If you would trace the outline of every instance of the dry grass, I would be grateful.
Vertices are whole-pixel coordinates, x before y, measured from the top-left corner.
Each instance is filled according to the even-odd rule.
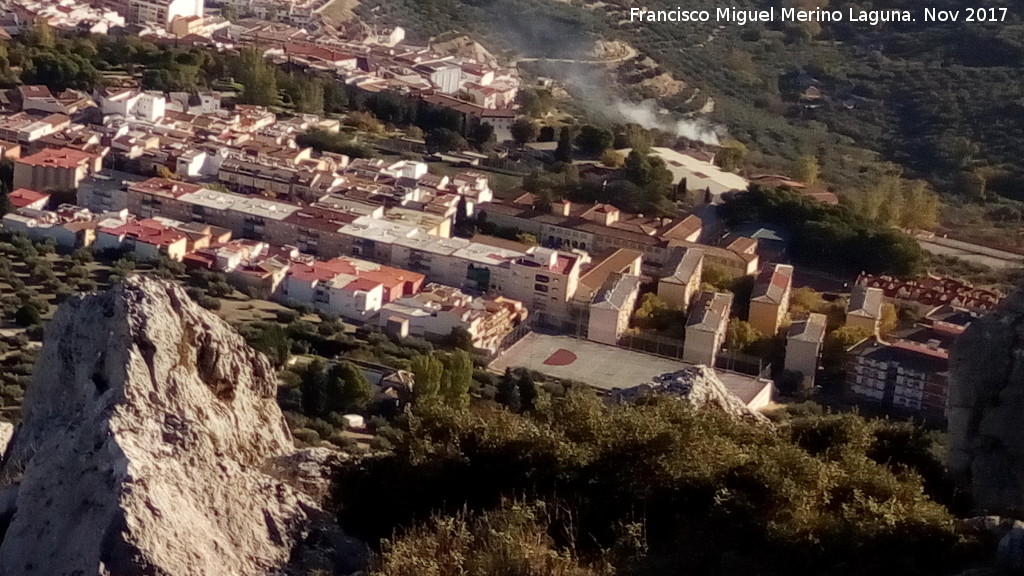
[[[453,517],[435,516],[430,522],[416,527],[394,539],[384,542],[382,554],[374,559],[370,576],[452,576],[470,574],[486,574],[490,576],[609,576],[609,566],[589,566],[582,564],[571,550],[557,548],[548,534],[549,514],[542,504],[516,504],[508,504],[499,510],[473,516],[465,511]]]

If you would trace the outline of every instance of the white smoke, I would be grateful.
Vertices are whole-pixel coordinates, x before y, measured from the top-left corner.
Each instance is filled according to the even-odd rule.
[[[626,121],[640,125],[647,129],[655,129],[694,141],[716,146],[721,144],[715,127],[706,121],[674,118],[669,112],[659,108],[654,100],[648,100],[638,103],[628,102],[616,99],[610,103],[611,109]]]

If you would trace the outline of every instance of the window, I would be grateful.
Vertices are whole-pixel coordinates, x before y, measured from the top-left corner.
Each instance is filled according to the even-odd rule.
[[[548,286],[541,284],[535,284],[534,289],[536,292],[540,292],[547,293],[548,291]]]
[[[536,282],[543,283],[548,283],[550,279],[548,276],[539,274],[535,276],[535,278]]]

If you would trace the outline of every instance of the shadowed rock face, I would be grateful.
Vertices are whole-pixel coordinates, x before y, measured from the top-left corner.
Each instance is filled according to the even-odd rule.
[[[949,467],[952,473],[971,488],[976,509],[982,511],[1024,518],[1024,293],[1019,292],[1006,300],[996,311],[973,323],[958,339],[950,355],[950,382],[947,411],[950,437]]]
[[[321,515],[315,499],[282,480],[281,464],[295,459],[296,449],[275,399],[275,375],[267,359],[247,346],[228,324],[196,305],[176,284],[134,276],[106,293],[73,299],[63,304],[50,324],[32,382],[25,399],[22,423],[6,451],[0,476],[0,572],[6,576],[179,575],[254,575],[278,573],[314,518]]]

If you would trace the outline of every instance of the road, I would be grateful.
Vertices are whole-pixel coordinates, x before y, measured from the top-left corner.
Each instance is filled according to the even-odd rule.
[[[591,65],[606,64],[612,64],[621,62],[635,58],[638,54],[637,50],[631,46],[626,45],[626,54],[615,58],[607,59],[579,59],[557,58],[518,58],[513,65],[514,66],[524,62],[535,62],[542,61],[560,63],[570,63]]]
[[[917,235],[916,240],[923,249],[933,254],[956,257],[969,262],[985,266],[994,269],[1002,269],[1024,267],[1024,255],[1014,253],[948,238],[933,236]]]

